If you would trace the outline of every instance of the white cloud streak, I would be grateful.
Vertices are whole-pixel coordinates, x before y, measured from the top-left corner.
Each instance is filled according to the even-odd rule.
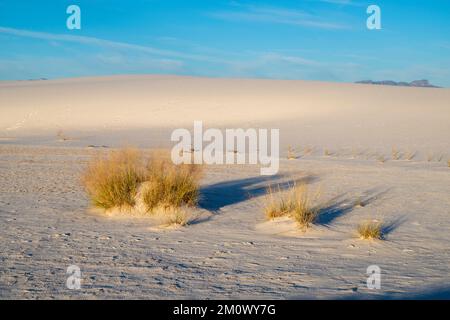
[[[237,11],[229,11],[213,12],[208,15],[218,19],[234,21],[245,21],[265,23],[285,24],[287,25],[300,26],[314,28],[336,30],[349,28],[345,24],[330,22],[304,11],[289,9],[266,7],[247,6],[245,10]]]
[[[147,46],[138,45],[92,37],[50,33],[44,32],[40,32],[4,27],[0,26],[0,34],[6,34],[19,37],[23,37],[51,41],[59,41],[76,43],[88,45],[92,45],[117,49],[122,49],[131,50],[158,56],[177,58],[201,61],[205,61],[219,63],[226,63],[225,60],[214,58],[209,56],[192,54],[188,54],[180,52],[168,50],[164,50]]]

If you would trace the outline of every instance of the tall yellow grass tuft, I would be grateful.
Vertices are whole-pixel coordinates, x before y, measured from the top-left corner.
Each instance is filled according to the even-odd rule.
[[[167,156],[161,154],[147,158],[139,151],[135,149],[122,149],[124,150],[113,151],[104,156],[95,157],[88,165],[82,176],[82,182],[94,206],[105,209],[117,208],[122,209],[131,209],[136,203],[136,197],[139,192],[147,212],[152,212],[156,208],[178,208],[182,206],[193,206],[197,204],[199,193],[199,181],[201,170],[200,166],[190,165],[174,165]]]
[[[381,240],[382,238],[382,223],[373,221],[369,221],[371,222],[366,222],[359,225],[357,229],[357,231],[361,239],[374,240]]]
[[[94,206],[105,209],[109,209],[116,207],[123,209],[132,207],[135,203],[135,197],[139,186],[145,179],[145,175],[144,164],[142,160],[142,155],[139,151],[132,149],[126,149],[118,151],[113,151],[105,156],[98,156],[89,162],[88,166],[81,179],[84,186]]]
[[[273,219],[278,217],[287,216],[291,217],[299,224],[300,228],[305,229],[309,228],[313,224],[317,217],[319,212],[319,208],[312,205],[312,203],[315,197],[311,197],[305,185],[298,186],[294,185],[293,184],[285,194],[281,194],[280,189],[278,189],[280,196],[276,197],[275,194],[271,188],[268,189],[268,194],[267,196],[268,200],[264,209],[267,219]]]

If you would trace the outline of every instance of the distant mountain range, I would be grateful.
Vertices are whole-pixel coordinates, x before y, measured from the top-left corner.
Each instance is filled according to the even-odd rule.
[[[356,83],[363,84],[386,85],[395,86],[416,87],[438,88],[440,88],[437,86],[433,86],[435,85],[430,84],[428,80],[415,80],[411,82],[397,82],[390,80],[377,81],[369,80],[365,80],[361,81],[357,81]]]

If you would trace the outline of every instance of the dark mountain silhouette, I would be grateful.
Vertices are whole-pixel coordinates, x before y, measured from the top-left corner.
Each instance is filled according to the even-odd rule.
[[[369,80],[358,81],[355,83],[364,84],[385,85],[397,86],[416,87],[439,88],[440,87],[436,86],[435,86],[429,83],[429,81],[424,79],[425,80],[415,80],[411,82],[397,82],[390,80],[377,81]]]

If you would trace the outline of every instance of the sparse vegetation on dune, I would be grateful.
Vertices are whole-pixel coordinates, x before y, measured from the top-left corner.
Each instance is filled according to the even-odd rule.
[[[381,240],[382,238],[382,222],[370,221],[369,222],[365,222],[359,225],[358,225],[357,229],[358,235],[359,235],[361,239],[372,240]]]
[[[294,196],[292,201],[293,203],[292,216],[302,229],[309,228],[311,224],[313,224],[317,217],[319,212],[319,208],[312,205],[312,198],[309,194],[306,185],[302,185],[294,188],[292,192]]]
[[[297,157],[295,153],[295,150],[290,146],[288,146],[288,150],[287,157],[288,160],[295,160]]]
[[[391,153],[393,161],[394,160],[400,160],[401,156],[401,154],[399,150],[397,148],[393,147]]]
[[[287,195],[277,197],[271,186],[269,187],[267,193],[267,201],[264,209],[267,219],[272,219],[288,215],[292,209],[292,196],[290,193]],[[278,187],[278,192],[281,193],[280,187]]]
[[[314,148],[310,146],[306,146],[306,148],[305,146],[303,150],[304,154],[305,155],[312,155],[312,154],[314,150]]]
[[[264,209],[267,219],[272,219],[285,216],[288,216],[294,219],[302,229],[307,229],[313,224],[317,217],[320,209],[312,205],[313,197],[311,197],[305,185],[298,186],[294,185],[293,184],[285,194],[281,194],[280,190],[278,198],[270,187],[268,191],[268,200]]]
[[[417,153],[418,152],[412,151],[408,151],[406,154],[406,159],[409,161],[413,160],[416,157]]]
[[[123,209],[132,207],[135,203],[135,197],[139,186],[145,179],[145,174],[142,154],[136,150],[130,149],[125,149],[120,151],[113,151],[105,156],[98,156],[91,160],[82,176],[82,182],[94,206],[105,209],[110,209],[115,207]]]
[[[366,204],[362,199],[361,197],[358,197],[355,202],[354,206],[357,207],[361,207],[361,208],[366,206]]]
[[[117,208],[122,209],[132,209],[135,204],[138,193],[144,203],[146,212],[153,212],[155,208],[170,209],[175,209],[185,206],[193,206],[197,204],[200,173],[200,167],[193,165],[174,165],[169,158],[161,154],[146,158],[143,153],[133,149],[122,149],[124,150],[113,151],[104,156],[95,157],[89,164],[82,177],[83,184],[94,206],[105,209]],[[182,222],[177,218],[177,222]]]
[[[169,160],[152,158],[148,163],[146,170],[146,181],[148,181],[144,187],[143,193],[143,200],[149,212],[159,206],[165,208],[178,208],[182,206],[196,206],[199,194],[199,186],[198,182],[200,175],[200,167],[197,165],[175,165]]]
[[[383,164],[384,163],[387,161],[386,157],[383,155],[377,155],[377,160],[378,162]]]

